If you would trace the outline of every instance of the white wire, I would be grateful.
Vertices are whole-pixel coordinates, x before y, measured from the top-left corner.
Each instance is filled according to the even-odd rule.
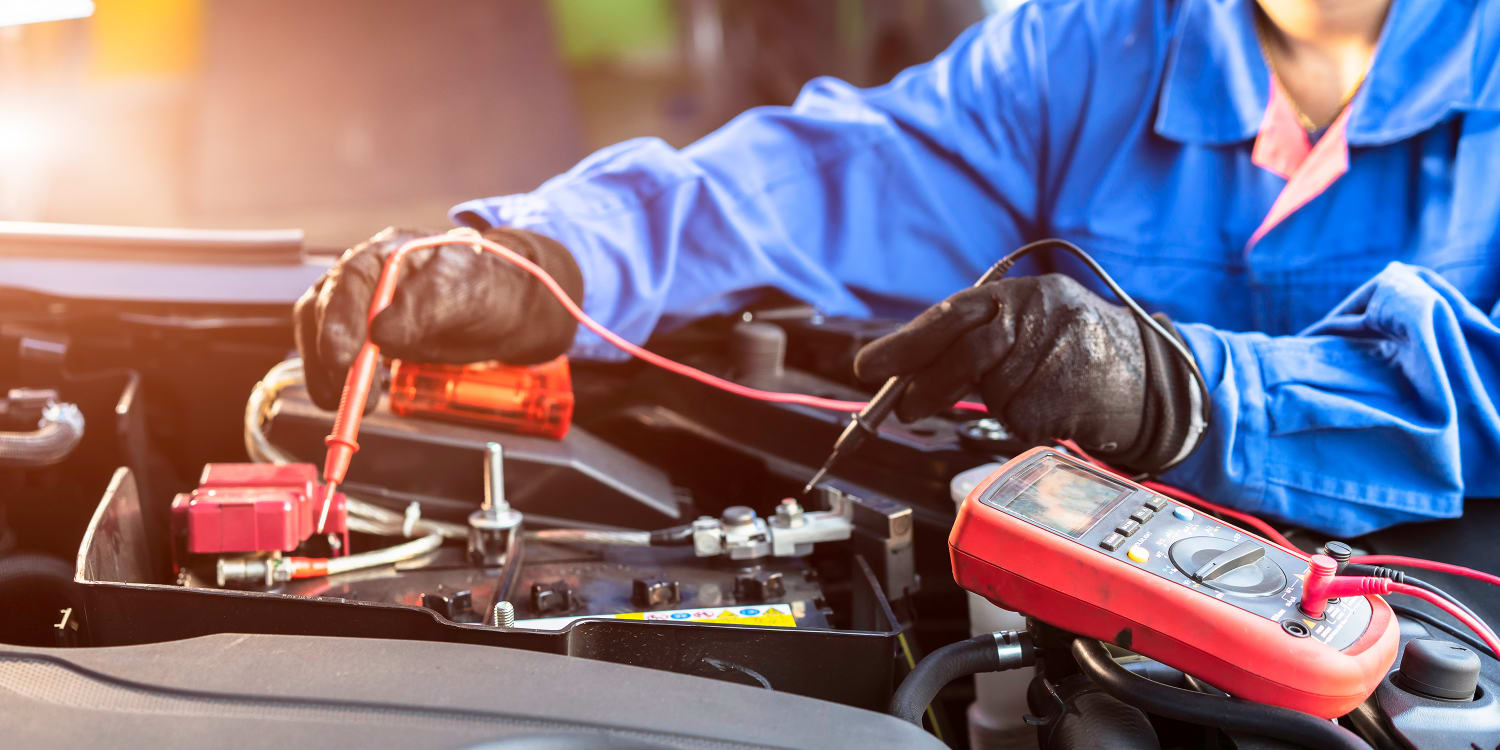
[[[651,533],[646,531],[619,530],[563,529],[523,530],[523,539],[529,541],[570,544],[624,546],[651,546]]]
[[[341,557],[329,558],[327,565],[327,572],[330,576],[361,569],[393,564],[429,553],[437,549],[445,541],[440,534],[433,534],[403,543],[371,551]]]

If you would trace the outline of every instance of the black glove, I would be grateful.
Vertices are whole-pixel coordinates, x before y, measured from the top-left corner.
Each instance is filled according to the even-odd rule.
[[[461,364],[492,360],[521,365],[544,362],[566,352],[573,340],[578,324],[537,280],[503,259],[464,243],[415,251],[405,258],[392,303],[372,321],[370,336],[385,356],[421,362]],[[332,268],[294,304],[296,344],[303,359],[308,393],[315,403],[325,409],[336,409],[346,374],[366,338],[366,319],[375,283],[388,256],[407,241],[435,233],[406,229],[388,228],[345,252]],[[483,231],[484,236],[527,257],[549,273],[576,302],[581,302],[583,291],[582,273],[568,251],[553,239],[525,230],[498,228]]]
[[[868,344],[858,354],[855,365],[857,376],[874,383],[899,374],[916,373],[895,409],[900,420],[911,421],[943,410],[977,386],[990,412],[1019,437],[1037,444],[1056,439],[1072,439],[1100,458],[1133,471],[1153,473],[1179,460],[1197,444],[1202,428],[1200,396],[1190,368],[1159,335],[1141,325],[1126,308],[1106,302],[1068,276],[1053,274],[1000,280],[958,293],[928,310],[896,332]],[[1168,319],[1155,316],[1170,333],[1178,335]]]

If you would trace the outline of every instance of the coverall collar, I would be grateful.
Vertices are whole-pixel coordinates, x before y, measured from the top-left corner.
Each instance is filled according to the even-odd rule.
[[[1474,0],[1395,0],[1388,14],[1369,74],[1351,104],[1346,132],[1349,145],[1376,145],[1398,141],[1433,127],[1455,109],[1500,109],[1500,80],[1493,52],[1476,56],[1476,36],[1500,36],[1500,10]],[[1177,18],[1159,97],[1154,129],[1161,136],[1184,143],[1227,144],[1254,139],[1263,121],[1270,95],[1270,74],[1254,30],[1255,0],[1186,0]]]

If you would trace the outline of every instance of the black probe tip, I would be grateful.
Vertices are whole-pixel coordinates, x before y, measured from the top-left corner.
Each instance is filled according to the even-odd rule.
[[[802,493],[803,496],[809,495],[828,473],[837,454],[831,455],[807,483],[804,487]]]

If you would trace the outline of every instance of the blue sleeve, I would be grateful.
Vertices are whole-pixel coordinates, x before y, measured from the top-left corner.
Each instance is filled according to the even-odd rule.
[[[1500,331],[1495,314],[1479,310],[1433,270],[1393,262],[1322,320],[1297,336],[1271,337],[1256,333],[1231,333],[1196,324],[1180,325],[1214,390],[1213,423],[1197,451],[1165,478],[1251,512],[1298,523],[1334,535],[1353,536],[1401,522],[1461,516],[1464,496],[1500,497],[1500,419]]]
[[[1038,92],[1030,64],[1037,25],[1019,12],[973,26],[932,62],[907,70],[885,86],[864,90],[827,77],[808,83],[793,106],[752,109],[693,145],[677,151],[657,139],[637,139],[604,149],[531,193],[470,201],[452,209],[454,219],[467,225],[515,225],[555,237],[573,252],[585,277],[585,311],[613,330],[638,343],[658,327],[738,309],[766,290],[776,290],[839,315],[909,315],[967,285],[1003,251],[1020,244],[1036,217]],[[611,358],[615,352],[585,330],[575,343],[574,355]]]

